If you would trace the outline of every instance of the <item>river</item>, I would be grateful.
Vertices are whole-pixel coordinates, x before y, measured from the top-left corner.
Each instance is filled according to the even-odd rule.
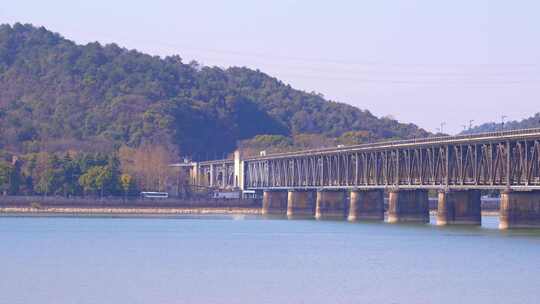
[[[354,223],[331,221],[266,219],[241,216],[205,216],[200,217],[154,218],[0,217],[0,303],[70,304],[147,303],[236,303],[240,304],[265,303],[487,303],[539,303],[538,288],[540,281],[540,230],[505,231],[497,230],[497,217],[483,217],[483,227],[456,228],[425,225],[373,223]]]

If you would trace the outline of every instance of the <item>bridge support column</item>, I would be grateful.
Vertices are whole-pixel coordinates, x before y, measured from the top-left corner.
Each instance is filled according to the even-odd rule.
[[[438,197],[437,225],[449,225],[453,224],[476,225],[481,225],[481,194],[479,190],[468,190],[464,191],[439,191]]]
[[[269,190],[263,192],[262,211],[260,212],[264,215],[284,215],[287,209],[287,192],[283,191],[267,191]]]
[[[348,219],[349,221],[364,220],[384,220],[384,190],[352,190],[350,193],[350,201]]]
[[[301,190],[288,190],[287,209],[287,218],[313,218],[314,214],[313,194],[309,191]]]
[[[315,219],[345,219],[345,196],[343,191],[324,191],[320,190],[322,191],[317,191],[316,206]]]
[[[427,190],[391,190],[389,195],[388,223],[404,222],[414,222],[429,223],[429,203]]]
[[[526,192],[510,191],[502,191],[500,204],[499,227],[500,229],[521,228],[540,228],[540,191],[530,191]]]

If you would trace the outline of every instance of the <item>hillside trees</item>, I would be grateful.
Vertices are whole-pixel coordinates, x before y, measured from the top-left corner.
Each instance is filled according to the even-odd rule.
[[[515,120],[505,122],[504,125],[500,122],[491,122],[485,123],[462,132],[462,134],[467,134],[487,132],[494,132],[504,130],[526,129],[531,128],[540,128],[540,113],[537,113],[529,117],[519,121]]]
[[[53,32],[29,25],[0,25],[0,147],[19,153],[58,152],[62,154],[69,150],[113,154],[122,144],[134,148],[147,144],[158,144],[169,147],[197,160],[219,157],[235,150],[238,142],[248,140],[258,135],[278,135],[291,138],[293,148],[298,141],[293,139],[299,135],[308,134],[333,140],[348,132],[370,132],[372,139],[422,137],[430,134],[414,125],[400,123],[392,119],[381,119],[364,110],[345,104],[327,100],[320,94],[303,92],[261,72],[246,68],[234,67],[226,69],[201,66],[196,63],[184,64],[179,56],[161,58],[122,48],[114,44],[104,45],[97,43],[78,45]],[[44,179],[41,186],[48,186]]]

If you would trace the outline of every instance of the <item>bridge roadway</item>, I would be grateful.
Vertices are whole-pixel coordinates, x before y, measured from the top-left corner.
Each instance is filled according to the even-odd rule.
[[[389,200],[388,221],[428,221],[428,190],[437,190],[439,201],[438,224],[480,224],[480,190],[501,191],[501,228],[524,227],[540,227],[540,129],[522,130],[455,136],[425,138],[292,152],[242,159],[237,152],[234,159],[203,162],[195,164],[192,171],[193,183],[214,187],[249,189],[263,192],[263,213],[286,213],[290,216],[314,216],[321,218],[343,217],[347,211],[349,219],[382,219],[384,215],[384,193],[388,193]]]

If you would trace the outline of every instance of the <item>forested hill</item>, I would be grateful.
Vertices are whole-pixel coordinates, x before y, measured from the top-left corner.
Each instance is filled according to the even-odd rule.
[[[321,134],[328,138],[345,137],[357,141],[391,138],[402,138],[426,136],[427,132],[412,124],[402,124],[390,118],[377,118],[369,112],[346,104],[329,101],[317,94],[303,92],[261,72],[237,67],[225,69],[201,66],[194,62],[186,64],[177,56],[162,58],[122,48],[114,44],[103,46],[98,43],[79,45],[45,29],[28,25],[0,25],[0,148],[25,153],[44,149],[60,151],[68,149],[107,150],[124,143],[131,146],[156,142],[177,148],[183,155],[221,155],[234,149],[240,140],[249,139],[257,135],[279,135],[285,139],[308,134]]]
[[[540,128],[540,113],[536,113],[536,114],[532,116],[519,121],[515,120],[506,122],[504,124],[504,130],[528,129],[529,128]],[[469,130],[462,132],[462,134],[480,133],[498,131],[502,130],[503,126],[502,122],[491,122],[485,123],[474,127]]]

